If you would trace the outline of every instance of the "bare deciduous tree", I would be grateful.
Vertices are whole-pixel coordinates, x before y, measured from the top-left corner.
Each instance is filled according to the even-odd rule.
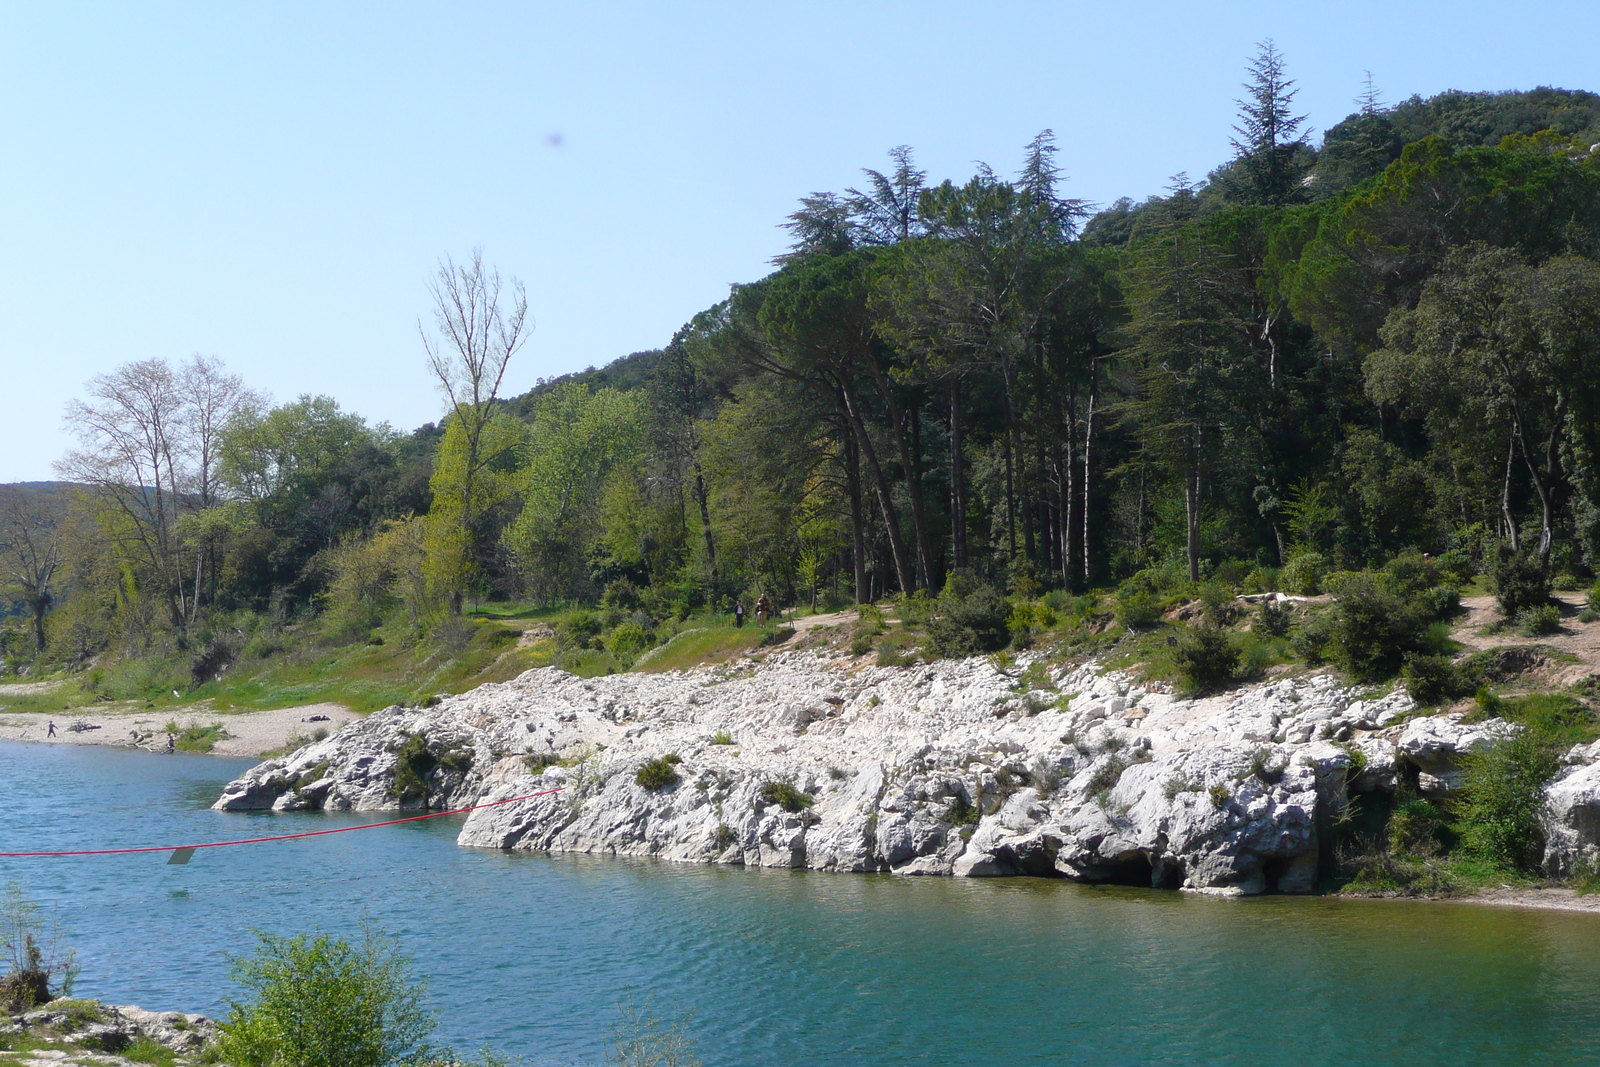
[[[184,515],[217,504],[218,441],[223,424],[244,406],[259,402],[236,376],[223,374],[221,360],[197,356],[176,370],[162,358],[135,362],[89,380],[86,399],[70,402],[65,420],[82,445],[55,465],[62,477],[90,487],[118,520],[113,527],[118,548],[148,570],[149,580],[167,603],[172,624],[181,628],[194,620],[204,594],[206,546],[188,545],[179,524]]]
[[[482,554],[482,533],[478,528],[483,506],[481,484],[485,469],[499,457],[496,450],[486,447],[485,433],[495,415],[494,404],[509,361],[525,341],[528,328],[526,289],[514,278],[507,293],[498,272],[484,267],[481,250],[474,250],[470,263],[462,265],[446,258],[430,286],[438,336],[431,336],[419,320],[419,329],[430,367],[449,403],[449,414],[462,434],[464,449],[449,484],[434,487],[454,498],[442,512],[459,528],[451,541],[461,546],[457,564],[442,569],[453,572],[446,582],[451,610],[458,613],[469,574]],[[507,307],[502,307],[502,295],[508,296]]]

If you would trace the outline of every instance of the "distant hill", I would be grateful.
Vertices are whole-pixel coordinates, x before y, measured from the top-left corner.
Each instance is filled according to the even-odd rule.
[[[640,388],[647,384],[662,352],[658,349],[631,353],[599,368],[591,366],[582,371],[575,372],[549,379],[541,379],[535,387],[522,395],[507,401],[508,410],[519,417],[526,417],[531,414],[539,398],[563,384],[577,382],[588,385],[591,390],[609,387],[624,391]]]

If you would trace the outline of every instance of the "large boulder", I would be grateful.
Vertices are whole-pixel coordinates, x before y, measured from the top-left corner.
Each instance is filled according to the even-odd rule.
[[[1559,774],[1545,789],[1546,801],[1542,817],[1545,838],[1544,867],[1554,877],[1568,877],[1580,868],[1600,869],[1600,762],[1574,767]]]
[[[1500,719],[1492,719],[1476,723],[1463,723],[1461,713],[1417,718],[1406,723],[1396,743],[1398,757],[1418,768],[1418,789],[1426,795],[1447,796],[1459,791],[1462,775],[1462,758],[1465,754],[1482,750],[1514,732],[1516,727]]]

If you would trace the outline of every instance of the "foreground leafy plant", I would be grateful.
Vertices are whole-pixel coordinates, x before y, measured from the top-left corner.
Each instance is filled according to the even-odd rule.
[[[435,1027],[435,1017],[421,1006],[426,982],[413,976],[410,959],[402,954],[396,941],[367,923],[357,943],[325,934],[284,936],[258,931],[255,954],[231,959],[231,977],[253,997],[247,1001],[229,1001],[229,1016],[221,1023],[220,1054],[239,1067],[385,1067],[424,1060],[431,1054],[426,1042]]]

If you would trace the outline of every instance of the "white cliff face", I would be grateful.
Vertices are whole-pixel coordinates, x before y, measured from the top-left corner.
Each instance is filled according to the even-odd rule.
[[[752,661],[676,674],[627,674],[587,680],[545,668],[420,709],[389,708],[287,758],[264,763],[227,787],[216,808],[372,810],[406,807],[453,808],[561,787],[561,792],[473,812],[458,837],[462,846],[654,856],[679,861],[960,876],[1034,874],[1135,882],[1228,894],[1310,889],[1317,871],[1318,837],[1356,791],[1390,790],[1408,762],[1426,792],[1454,786],[1455,754],[1491,740],[1502,725],[1462,726],[1453,715],[1397,721],[1414,709],[1404,692],[1370,702],[1324,673],[1192,701],[1140,689],[1120,675],[1083,667],[1060,670],[1044,688],[1029,689],[1019,680],[1025,657],[1007,674],[979,658],[908,668],[879,668],[814,652],[785,652]],[[413,764],[429,792],[403,801],[394,787],[401,747],[421,733],[429,753]],[[635,780],[647,759],[677,755],[676,784],[649,790]],[[783,806],[776,782],[810,800]],[[567,763],[530,771],[530,757]]]

